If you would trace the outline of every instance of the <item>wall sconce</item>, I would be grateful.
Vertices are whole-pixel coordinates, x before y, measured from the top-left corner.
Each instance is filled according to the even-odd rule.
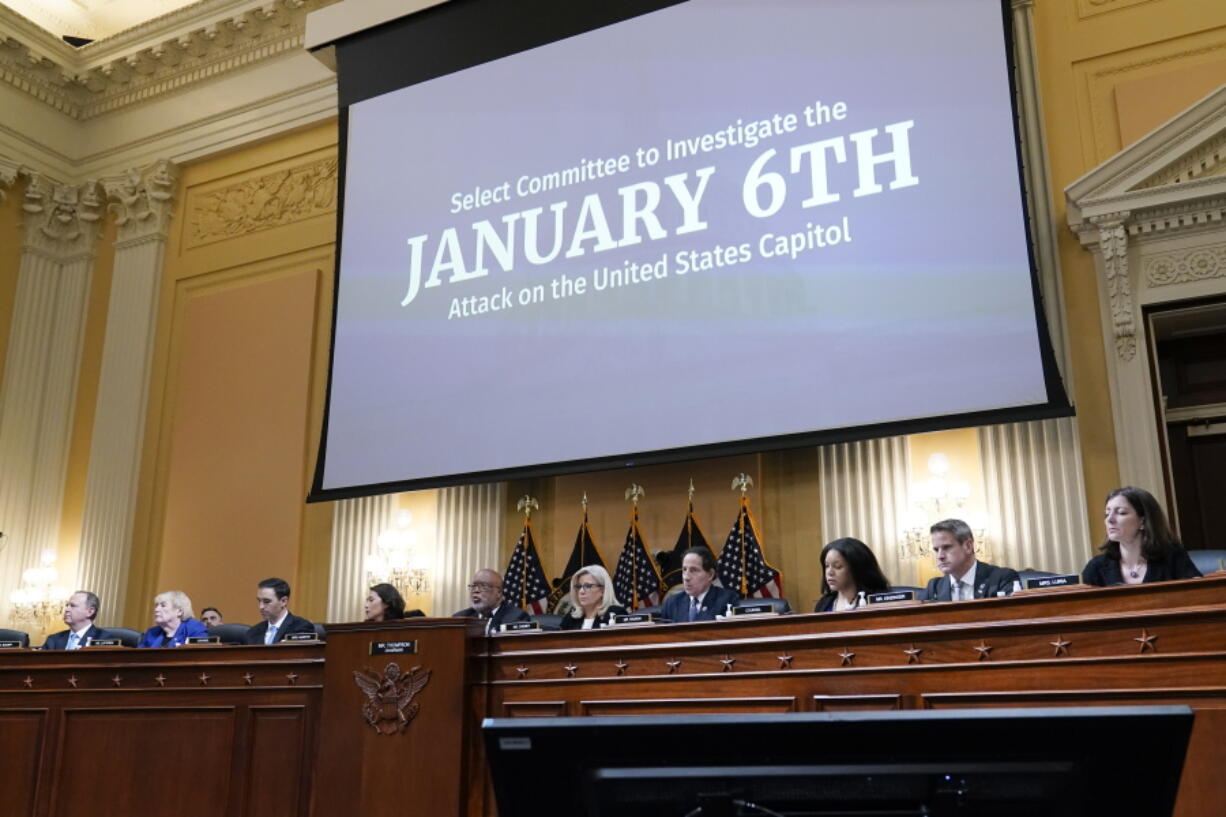
[[[949,459],[946,454],[938,452],[931,455],[927,463],[929,479],[913,484],[911,493],[912,501],[907,516],[907,527],[902,531],[898,544],[900,558],[906,561],[914,561],[928,557],[931,553],[931,537],[929,531],[932,522],[949,517],[955,511],[962,511],[971,496],[971,487],[969,482],[951,477]],[[986,532],[986,527],[978,514],[964,514],[964,519],[971,528],[975,540],[977,558],[986,561],[990,559],[990,544]]]
[[[395,525],[382,532],[376,540],[377,552],[367,557],[366,568],[368,583],[373,585],[382,582],[390,583],[407,594],[419,595],[430,591],[430,555],[417,547],[417,535],[411,528],[412,517],[409,511],[403,509],[397,513]]]
[[[48,549],[41,554],[39,566],[26,569],[22,575],[22,586],[10,592],[12,615],[15,620],[28,622],[32,627],[48,631],[61,613],[68,597],[68,592],[56,584],[58,572],[55,566],[56,551]]]

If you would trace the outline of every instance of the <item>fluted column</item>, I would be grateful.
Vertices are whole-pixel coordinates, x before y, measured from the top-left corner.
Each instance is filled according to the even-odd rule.
[[[982,470],[984,475],[991,538],[1000,543],[998,561],[1015,568],[1027,567],[1062,573],[1079,573],[1091,554],[1076,418],[1058,418],[1047,420],[982,427],[978,430]]]
[[[131,546],[158,301],[166,237],[172,210],[177,171],[173,164],[163,161],[102,182],[117,220],[118,231],[88,469],[78,568],[78,583],[100,595],[111,621],[121,621]]]
[[[495,483],[444,488],[438,491],[437,509],[438,531],[434,560],[433,591],[433,613],[442,617],[469,606],[466,584],[478,568],[501,570],[502,566],[498,564],[503,515],[506,504],[506,483]]]
[[[366,558],[376,551],[376,540],[381,533],[394,525],[397,503],[396,495],[392,494],[337,501],[333,522],[327,621],[353,621],[362,619],[362,603],[365,597],[366,583],[365,568]]]
[[[73,186],[59,185],[36,173],[29,173],[22,206],[25,213],[23,244],[3,381],[0,385],[0,528],[5,534],[6,546],[0,558],[0,608],[7,614],[9,592],[20,584],[21,571],[38,563],[41,552],[56,546],[72,426],[87,300],[103,205],[95,182]]]
[[[846,536],[857,537],[872,548],[885,575],[899,585],[913,582],[914,566],[899,559],[898,542],[906,526],[905,514],[908,504],[909,457],[906,437],[891,437],[823,446],[819,447],[819,477],[821,489],[821,519],[823,542]]]

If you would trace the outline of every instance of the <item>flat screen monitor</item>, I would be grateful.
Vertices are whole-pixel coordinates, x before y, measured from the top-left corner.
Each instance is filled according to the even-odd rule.
[[[802,817],[857,815],[952,817],[1169,817],[1173,808],[1194,714],[1185,706],[1158,706],[742,715],[487,719],[483,732],[500,817]]]
[[[313,499],[612,467],[1070,413],[1052,355],[1036,284],[1018,148],[1008,4],[995,0],[454,0],[338,42],[343,194],[328,403]]]

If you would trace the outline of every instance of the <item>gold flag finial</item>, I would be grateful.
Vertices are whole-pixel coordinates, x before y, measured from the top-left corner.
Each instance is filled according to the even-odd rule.
[[[529,495],[525,495],[517,501],[517,510],[522,511],[526,520],[530,519],[531,512],[535,509],[539,509],[539,504],[537,500]]]
[[[691,505],[693,501],[693,497],[695,493],[695,489],[692,477],[689,481],[688,494],[688,500]]]
[[[585,490],[582,496],[581,503],[585,516],[588,510],[589,502],[588,498]]]
[[[645,496],[645,492],[641,485],[633,483],[625,490],[625,500],[633,502],[636,508],[640,499]]]
[[[749,488],[754,484],[752,478],[745,473],[739,473],[732,481],[731,490],[740,490],[742,497],[745,496]]]

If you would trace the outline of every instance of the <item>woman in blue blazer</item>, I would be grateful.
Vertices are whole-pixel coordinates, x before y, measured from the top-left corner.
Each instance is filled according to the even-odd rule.
[[[199,621],[194,618],[191,602],[188,596],[180,591],[167,591],[155,596],[153,614],[154,626],[145,632],[137,647],[176,647],[182,645],[188,637],[208,636],[207,628]]]

